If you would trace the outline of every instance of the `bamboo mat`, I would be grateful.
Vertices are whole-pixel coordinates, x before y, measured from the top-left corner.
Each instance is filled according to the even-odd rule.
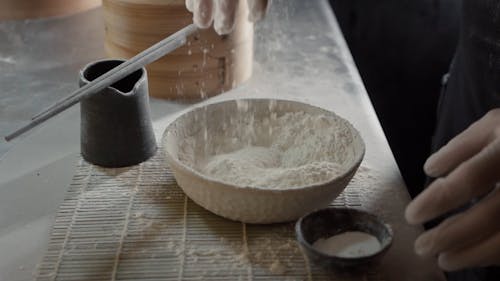
[[[187,198],[177,185],[165,162],[160,148],[158,154],[148,161],[136,166],[118,169],[108,169],[94,166],[81,160],[62,204],[56,216],[45,257],[39,265],[36,280],[42,281],[57,280],[139,280],[143,281],[170,280],[361,280],[382,281],[376,272],[361,273],[357,276],[335,276],[320,269],[311,264],[300,249],[295,239],[293,224],[261,225],[249,225],[227,220],[210,213]],[[362,207],[362,190],[366,188],[367,181],[356,177],[366,177],[366,168],[362,173],[358,172],[348,188],[331,204],[335,206]]]

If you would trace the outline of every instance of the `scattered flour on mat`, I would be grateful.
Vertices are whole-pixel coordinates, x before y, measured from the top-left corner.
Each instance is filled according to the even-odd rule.
[[[199,170],[204,174],[221,181],[239,185],[275,189],[297,187],[325,182],[344,172],[342,163],[349,160],[349,154],[346,147],[353,140],[346,127],[341,126],[336,118],[324,115],[313,115],[302,112],[290,112],[279,117],[274,116],[261,122],[250,122],[249,128],[238,136],[240,142],[254,138],[250,143],[242,144],[230,152],[210,154],[206,162]],[[214,143],[225,148],[224,140],[220,139]]]

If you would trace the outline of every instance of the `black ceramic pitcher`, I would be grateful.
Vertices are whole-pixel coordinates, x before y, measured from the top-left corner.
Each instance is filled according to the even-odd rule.
[[[81,152],[84,159],[93,164],[106,167],[121,167],[134,165],[143,162],[155,154],[157,148],[150,115],[147,76],[146,70],[142,68],[96,94],[81,100]],[[123,62],[123,60],[101,60],[86,65],[80,72],[80,87],[95,79]]]

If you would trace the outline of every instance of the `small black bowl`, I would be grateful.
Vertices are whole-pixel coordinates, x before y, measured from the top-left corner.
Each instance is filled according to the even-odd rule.
[[[369,213],[353,209],[345,208],[324,208],[311,213],[299,219],[295,228],[298,241],[311,261],[327,269],[335,270],[339,269],[343,270],[367,268],[377,263],[387,251],[391,247],[393,236],[392,229],[377,217]],[[371,255],[356,257],[343,257],[328,255],[313,248],[312,244],[320,238],[327,238],[348,231],[360,231],[372,235],[377,238],[381,245],[381,249],[377,252]]]

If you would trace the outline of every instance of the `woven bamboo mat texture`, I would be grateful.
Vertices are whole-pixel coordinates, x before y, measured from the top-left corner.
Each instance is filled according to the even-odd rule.
[[[39,281],[76,280],[96,281],[121,280],[157,281],[162,280],[321,280],[359,280],[382,281],[377,271],[365,272],[355,276],[342,276],[326,272],[310,263],[296,242],[292,223],[271,225],[249,225],[224,219],[209,212],[187,198],[177,184],[165,161],[163,154],[159,148],[157,155],[140,165],[117,169],[108,169],[92,165],[80,159],[71,184],[55,218],[46,254],[38,268],[35,279]],[[362,207],[362,190],[366,188],[367,180],[358,180],[359,172],[341,195],[333,202],[332,206]]]

